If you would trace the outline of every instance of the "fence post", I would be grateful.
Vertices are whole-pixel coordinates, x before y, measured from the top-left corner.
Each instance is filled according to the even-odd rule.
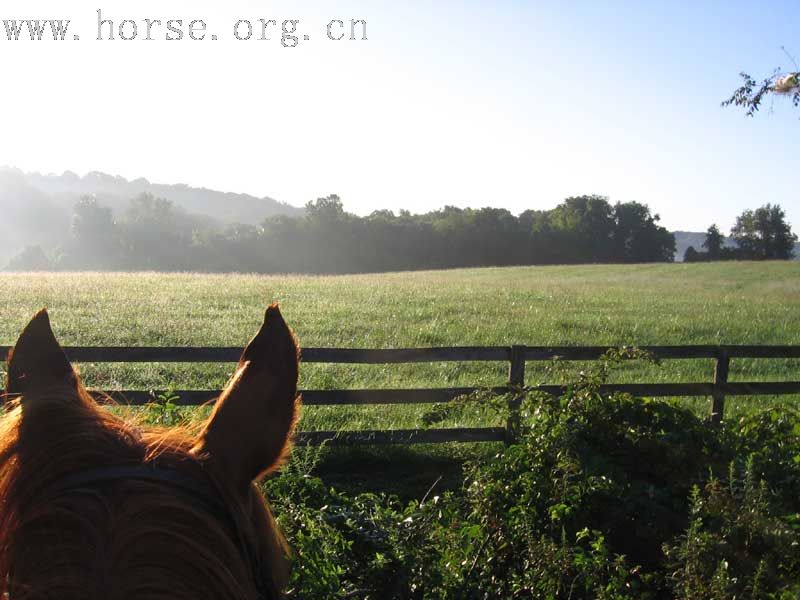
[[[712,407],[710,420],[712,424],[720,424],[723,418],[725,398],[725,394],[721,387],[728,383],[729,366],[730,362],[728,352],[724,347],[720,347],[715,369],[714,384],[714,388],[712,398]]]
[[[509,412],[506,427],[506,443],[509,444],[517,440],[520,432],[521,421],[520,408],[523,396],[522,389],[524,385],[525,375],[525,346],[519,346],[515,345],[511,347],[508,383],[510,394],[508,405]]]

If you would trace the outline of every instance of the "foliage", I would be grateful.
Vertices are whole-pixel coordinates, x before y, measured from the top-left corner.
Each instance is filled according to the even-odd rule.
[[[778,95],[783,95],[791,98],[792,104],[796,107],[800,107],[800,72],[784,72],[778,69],[771,76],[759,82],[747,73],[741,71],[742,85],[734,91],[732,95],[721,103],[722,107],[732,106],[745,107],[747,116],[753,116],[761,107],[763,100],[767,97]]]
[[[639,400],[623,395],[604,396],[598,392],[604,374],[583,374],[559,403],[530,398],[523,410],[531,427],[521,443],[506,449],[491,462],[474,468],[468,492],[472,501],[474,517],[492,534],[491,562],[485,564],[481,580],[495,582],[491,593],[500,597],[643,597],[660,592],[659,574],[662,542],[680,533],[684,527],[688,493],[693,482],[701,481],[709,466],[718,463],[725,452],[718,434],[688,412],[664,403]],[[596,565],[584,556],[591,547],[605,558]],[[595,545],[583,545],[591,537]]]
[[[793,255],[793,248],[798,236],[793,234],[790,226],[785,219],[785,213],[779,205],[767,204],[755,210],[746,210],[737,218],[736,223],[731,230],[731,236],[737,243],[741,257],[748,259],[764,260],[775,259],[791,259]]]
[[[181,413],[180,407],[175,403],[179,398],[171,388],[160,393],[150,392],[154,399],[145,406],[145,417],[151,424],[167,427],[173,427],[187,420],[186,415]]]
[[[616,203],[614,213],[616,225],[612,237],[616,250],[614,259],[623,262],[672,262],[675,251],[674,236],[665,229],[657,224],[660,219],[659,214],[651,215],[648,207],[636,202]]]
[[[702,245],[706,250],[709,260],[716,260],[720,258],[724,243],[724,237],[720,232],[716,224],[712,224],[707,230],[705,240]]]
[[[794,406],[780,405],[771,410],[756,411],[741,417],[736,425],[737,435],[735,439],[737,455],[748,457],[748,464],[755,477],[773,483],[772,500],[783,513],[800,513],[800,413]]]
[[[603,196],[570,197],[551,211],[528,212],[516,217],[503,208],[461,209],[453,206],[419,215],[379,210],[363,218],[346,212],[339,196],[331,195],[306,204],[304,216],[296,218],[277,216],[264,220],[260,226],[233,224],[215,226],[188,214],[168,200],[145,193],[133,198],[124,214],[115,220],[110,209],[99,204],[95,197],[82,197],[73,209],[71,235],[60,249],[60,260],[51,267],[60,269],[206,271],[329,273],[350,273],[500,265],[598,262],[671,262],[674,252],[674,236],[658,224],[659,215],[651,215],[648,206],[635,202],[612,204]]]
[[[798,239],[785,219],[785,213],[780,205],[773,205],[769,203],[755,210],[748,209],[738,216],[735,224],[731,231],[731,240],[736,246],[730,247],[725,245],[725,238],[714,223],[708,228],[703,246],[707,252],[698,252],[692,245],[685,251],[684,262],[704,262],[722,260],[788,260],[794,258],[794,246]]]
[[[118,264],[122,254],[122,242],[119,236],[118,227],[113,218],[111,209],[100,205],[94,197],[84,196],[76,204],[73,210],[72,220],[70,229],[71,237],[67,256],[62,259],[62,266],[78,266],[101,270],[106,267]]]
[[[467,464],[463,490],[436,494],[433,486],[423,498],[403,505],[396,497],[370,493],[349,496],[328,487],[312,473],[323,450],[301,450],[289,470],[266,482],[265,489],[296,553],[289,597],[367,598],[551,598],[711,598],[794,598],[800,590],[800,519],[796,489],[800,464],[800,418],[795,411],[769,410],[716,428],[671,403],[600,393],[600,386],[611,371],[639,353],[627,351],[600,364],[600,369],[579,373],[559,402],[531,393],[521,406],[525,425],[520,442]]]
[[[684,253],[683,262],[686,263],[700,262],[704,253],[699,253],[694,247],[689,245]]]
[[[675,251],[675,236],[658,224],[660,218],[639,202],[610,203],[608,198],[595,195],[569,197],[550,211],[525,211],[516,217],[503,208],[463,209],[451,206],[420,215],[379,210],[363,218],[346,212],[339,196],[333,195],[307,203],[303,217],[272,216],[259,226],[236,224],[217,226],[184,211],[166,199],[143,193],[131,200],[126,211],[118,219],[94,197],[83,196],[73,209],[69,238],[61,246],[44,251],[42,246],[27,247],[7,268],[62,270],[138,270],[330,274],[533,264],[672,262]],[[688,252],[687,262],[736,259],[791,259],[795,238],[780,206],[768,204],[758,209],[743,212],[731,232],[738,248],[728,248],[715,224],[708,229],[703,252]]]
[[[690,522],[686,532],[674,544],[665,546],[665,552],[670,564],[670,582],[677,598],[689,600],[734,600],[738,598],[797,598],[800,593],[800,531],[796,515],[791,519],[782,518],[771,506],[770,491],[765,480],[759,478],[750,457],[740,472],[736,462],[732,463],[727,481],[711,477],[701,490],[696,486],[691,493]]]
[[[7,266],[8,270],[27,271],[45,271],[52,270],[54,266],[51,259],[46,254],[40,245],[29,245],[24,247],[21,251],[10,260]]]

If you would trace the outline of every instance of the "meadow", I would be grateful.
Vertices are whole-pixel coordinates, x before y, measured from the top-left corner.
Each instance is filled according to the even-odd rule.
[[[37,309],[48,306],[56,335],[64,345],[242,346],[258,327],[268,302],[279,301],[284,315],[306,347],[387,348],[474,345],[800,344],[800,262],[732,263],[704,264],[595,265],[493,268],[348,276],[284,276],[139,273],[3,273],[0,280],[6,292],[0,300],[0,345],[12,345],[22,327]],[[400,365],[357,365],[305,364],[301,370],[301,387],[308,389],[477,386],[503,385],[507,376],[505,363],[439,363]],[[144,364],[81,365],[81,371],[90,386],[106,389],[217,389],[223,385],[232,365]],[[430,406],[310,407],[304,411],[303,430],[418,426]],[[611,380],[625,382],[707,381],[713,376],[713,360],[667,361],[658,366],[632,362],[614,373]],[[796,379],[800,360],[738,360],[731,362],[731,381]],[[461,410],[449,415],[442,426],[479,425],[486,416],[482,410]],[[729,415],[774,402],[776,398],[729,398]],[[527,384],[552,382],[545,363],[528,363]],[[682,400],[700,412],[708,410],[708,398]],[[576,371],[586,366],[573,362]]]

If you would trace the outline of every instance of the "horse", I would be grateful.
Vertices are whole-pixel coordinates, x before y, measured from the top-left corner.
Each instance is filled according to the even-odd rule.
[[[208,420],[199,427],[154,428],[117,416],[99,405],[84,386],[53,333],[46,308],[36,314],[22,332],[7,361],[5,414],[0,421],[0,598],[11,600],[187,599],[196,600],[272,600],[281,597],[287,583],[290,552],[256,481],[277,469],[288,455],[301,402],[297,391],[299,346],[275,303],[267,309],[262,327],[246,346],[236,368],[216,402]]]

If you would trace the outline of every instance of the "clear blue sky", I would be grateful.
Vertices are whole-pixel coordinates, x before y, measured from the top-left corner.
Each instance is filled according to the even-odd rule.
[[[87,4],[77,0],[41,1],[33,8],[21,0],[9,0],[0,9],[0,18],[71,18],[82,39],[76,43],[0,41],[0,64],[19,93],[0,97],[6,129],[0,140],[0,163],[43,172],[99,170],[166,183],[179,182],[272,197],[298,205],[319,196],[338,192],[348,210],[363,214],[382,208],[424,211],[444,205],[505,207],[517,214],[527,208],[550,208],[569,195],[594,193],[647,203],[669,229],[704,230],[712,221],[727,231],[742,210],[769,202],[782,204],[797,232],[800,228],[800,112],[784,100],[751,120],[740,110],[718,106],[739,84],[738,71],[766,77],[775,67],[794,68],[779,47],[783,45],[800,60],[800,2],[705,2],[432,2],[230,1],[223,9],[215,2],[146,1]],[[96,42],[96,8],[112,19],[203,18],[221,39],[214,42]],[[238,18],[299,18],[311,39],[292,49],[271,42],[236,42],[229,27]],[[335,43],[322,39],[329,19],[365,18],[369,41]]]

